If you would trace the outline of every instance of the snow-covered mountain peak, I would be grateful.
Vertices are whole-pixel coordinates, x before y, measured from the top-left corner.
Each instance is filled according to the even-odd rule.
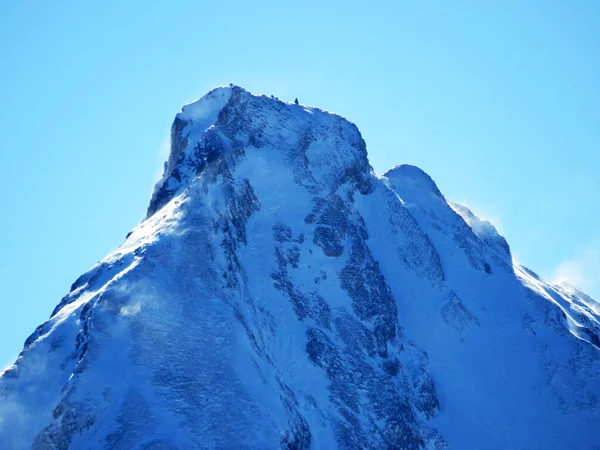
[[[355,125],[333,113],[251,94],[236,86],[216,89],[182,109],[173,122],[170,154],[163,177],[155,187],[146,220],[128,234],[125,243],[77,279],[50,317],[31,334],[15,364],[0,374],[0,448],[69,449],[89,448],[124,449],[338,449],[552,448],[592,449],[600,440],[600,357],[600,322],[595,302],[576,289],[551,285],[528,269],[512,263],[509,247],[493,226],[462,206],[448,203],[428,174],[413,166],[398,166],[379,178],[371,171],[363,139]]]
[[[404,164],[395,167],[386,172],[383,179],[394,191],[425,229],[431,228],[429,235],[445,235],[465,250],[471,263],[488,271],[492,269],[490,255],[485,255],[489,250],[493,250],[494,259],[506,268],[512,268],[512,258],[509,245],[490,222],[481,220],[466,207],[447,201],[431,177],[420,168],[412,165]]]
[[[403,194],[403,200],[408,201],[416,195],[420,196],[432,194],[441,200],[445,201],[444,197],[431,177],[427,173],[417,166],[406,164],[402,164],[394,167],[386,172],[383,176],[390,180],[394,185],[395,189],[400,190]]]
[[[238,87],[229,86],[221,86],[210,91],[202,97],[183,106],[181,112],[176,117],[181,120],[194,123],[195,122],[204,121],[208,124],[204,129],[213,124],[216,120],[220,111],[226,106],[234,89],[242,89]],[[193,125],[198,128],[203,128],[197,122]]]
[[[274,97],[252,94],[238,86],[215,88],[200,99],[183,107],[182,112],[177,115],[171,129],[170,154],[161,180],[156,184],[148,210],[149,217],[172,198],[183,191],[193,180],[209,166],[219,163],[225,155],[239,156],[246,152],[262,149],[262,155],[273,162],[283,156],[286,164],[293,167],[295,174],[314,186],[328,186],[333,189],[350,177],[360,184],[362,190],[369,190],[367,179],[372,171],[367,159],[366,146],[356,126],[342,117],[319,109],[284,102]]]

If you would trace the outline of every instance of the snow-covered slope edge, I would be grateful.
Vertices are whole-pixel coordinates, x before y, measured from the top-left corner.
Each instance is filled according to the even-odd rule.
[[[173,124],[169,160],[152,196],[146,219],[132,232],[122,246],[79,278],[45,324],[28,339],[16,363],[0,376],[0,442],[7,448],[443,448],[589,448],[599,441],[598,311],[589,298],[575,290],[550,285],[525,268],[513,265],[507,242],[491,227],[460,206],[448,203],[429,176],[414,166],[398,166],[378,179],[368,163],[365,143],[353,123],[325,111],[253,95],[238,87],[219,88],[184,108]]]

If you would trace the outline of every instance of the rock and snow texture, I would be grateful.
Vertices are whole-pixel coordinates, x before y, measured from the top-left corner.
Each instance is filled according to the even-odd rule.
[[[251,94],[238,87],[217,88],[196,102],[185,106],[173,123],[170,157],[152,195],[146,218],[127,238],[123,245],[79,278],[51,315],[30,337],[16,363],[0,376],[0,447],[46,449],[231,449],[381,449],[504,448],[591,449],[600,446],[599,304],[572,286],[552,286],[526,268],[513,264],[509,246],[490,223],[478,220],[468,209],[448,202],[430,177],[418,168],[402,164],[379,178],[371,171],[364,142],[355,124],[325,111]]]

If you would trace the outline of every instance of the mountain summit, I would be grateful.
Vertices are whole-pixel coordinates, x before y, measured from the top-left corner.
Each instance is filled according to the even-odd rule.
[[[170,154],[162,178],[155,186],[146,217],[119,248],[78,278],[50,316],[28,339],[16,362],[0,375],[0,447],[10,449],[331,449],[381,449],[506,448],[591,449],[600,442],[600,348],[598,303],[573,287],[551,285],[529,270],[513,262],[509,245],[493,226],[464,207],[447,201],[432,179],[417,166],[399,165],[378,178],[369,165],[365,143],[356,126],[338,115],[231,87],[218,88],[183,108],[172,125]]]

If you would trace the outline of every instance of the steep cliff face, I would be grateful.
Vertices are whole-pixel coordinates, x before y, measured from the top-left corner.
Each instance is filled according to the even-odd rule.
[[[0,441],[8,448],[301,448],[591,448],[600,438],[598,310],[593,301],[577,290],[549,285],[527,269],[513,265],[508,245],[490,223],[480,221],[467,208],[448,203],[431,178],[414,166],[398,166],[378,179],[368,163],[366,146],[356,126],[337,115],[228,87],[215,89],[177,115],[172,128],[171,153],[153,193],[146,219],[129,235],[123,245],[78,279],[47,321],[32,334],[15,364],[0,376]]]

